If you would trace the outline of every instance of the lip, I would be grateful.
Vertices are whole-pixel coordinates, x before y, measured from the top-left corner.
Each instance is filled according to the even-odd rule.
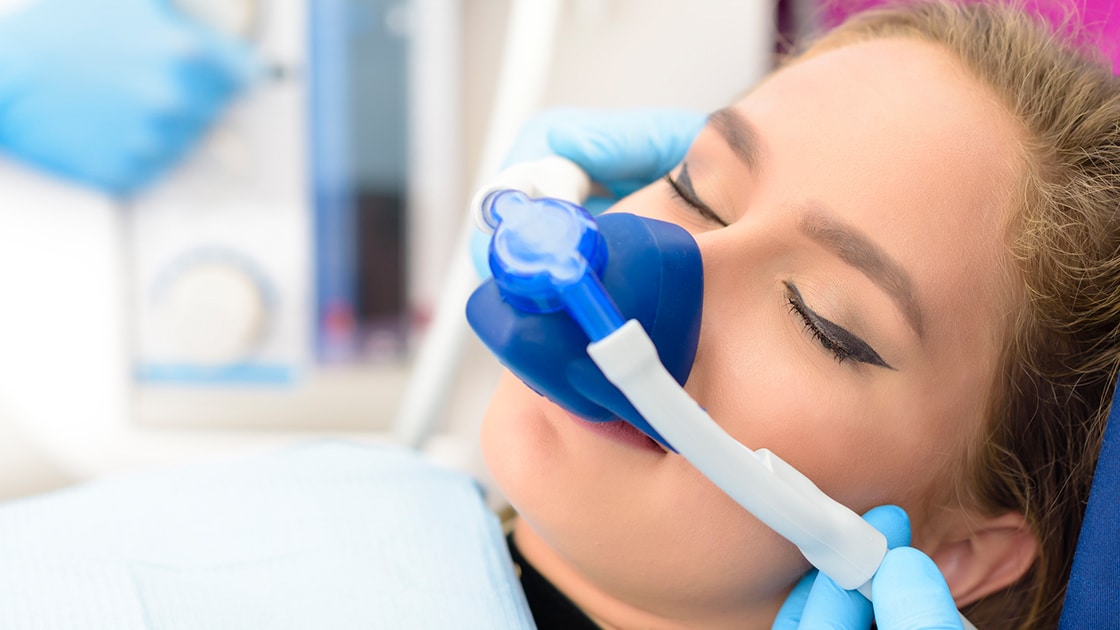
[[[593,422],[585,420],[571,413],[565,413],[569,418],[578,425],[591,432],[605,439],[613,441],[632,448],[652,452],[663,455],[667,454],[667,450],[654,440],[627,422],[621,419],[603,422]]]

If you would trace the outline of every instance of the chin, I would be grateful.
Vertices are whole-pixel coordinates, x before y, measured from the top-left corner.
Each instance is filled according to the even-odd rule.
[[[726,497],[681,457],[612,438],[590,430],[507,374],[499,385],[482,424],[482,450],[492,476],[525,523],[568,569],[590,584],[602,586],[636,602],[675,601],[673,606],[688,606],[696,596],[711,605],[728,605],[728,600],[743,597],[744,592],[773,595],[784,593],[807,567],[796,550]]]

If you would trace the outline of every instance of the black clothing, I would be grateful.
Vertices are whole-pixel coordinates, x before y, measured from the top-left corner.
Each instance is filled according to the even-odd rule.
[[[579,608],[536,570],[521,554],[515,543],[511,532],[506,538],[508,547],[534,620],[539,630],[600,630],[598,626]]]

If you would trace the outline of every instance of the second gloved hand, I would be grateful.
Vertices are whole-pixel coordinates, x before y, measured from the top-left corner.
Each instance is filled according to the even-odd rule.
[[[922,552],[908,546],[910,539],[909,519],[903,510],[894,506],[881,506],[870,511],[863,517],[886,535],[890,549],[872,580],[873,604],[857,592],[844,590],[827,577],[813,571],[800,581],[784,603],[773,625],[773,630],[795,630],[803,628],[829,628],[833,630],[868,630],[874,618],[878,630],[961,630],[962,626],[957,608],[944,579],[934,562]]]
[[[253,73],[254,61],[245,45],[206,28],[178,12],[167,0],[40,0],[28,8],[0,19],[0,151],[51,173],[118,195],[125,195],[150,182],[182,156]]]
[[[586,172],[605,194],[588,200],[584,206],[594,214],[599,214],[619,199],[655,181],[667,173],[684,158],[692,142],[706,122],[706,114],[693,111],[670,109],[604,110],[568,108],[547,110],[533,117],[521,130],[505,161],[506,166],[557,155],[571,160]],[[479,231],[472,242],[472,256],[476,269],[482,277],[489,277],[486,249],[490,239]]]

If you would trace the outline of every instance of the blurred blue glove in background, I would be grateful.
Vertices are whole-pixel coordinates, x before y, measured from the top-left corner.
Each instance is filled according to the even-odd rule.
[[[599,214],[621,198],[651,183],[668,172],[683,159],[689,147],[706,122],[706,114],[692,111],[665,109],[631,110],[602,110],[569,108],[547,110],[531,118],[522,129],[503,166],[535,160],[551,155],[558,155],[573,161],[608,192],[609,196],[590,198],[584,206],[594,214]],[[472,257],[476,269],[483,278],[490,276],[487,260],[488,236],[478,231],[472,243]]]
[[[932,560],[922,552],[907,546],[910,541],[909,519],[903,510],[894,506],[882,506],[869,511],[863,518],[886,535],[890,549],[872,581],[873,604],[858,593],[842,589],[829,578],[812,571],[797,584],[783,605],[773,625],[773,630],[791,630],[814,628],[828,628],[834,630],[868,630],[874,618],[878,630],[958,630],[962,628],[958,611],[942,575]]]
[[[180,159],[257,69],[247,45],[213,31],[177,11],[168,0],[40,0],[22,11],[0,18],[0,151],[44,170],[115,195],[127,195],[155,178]]]

